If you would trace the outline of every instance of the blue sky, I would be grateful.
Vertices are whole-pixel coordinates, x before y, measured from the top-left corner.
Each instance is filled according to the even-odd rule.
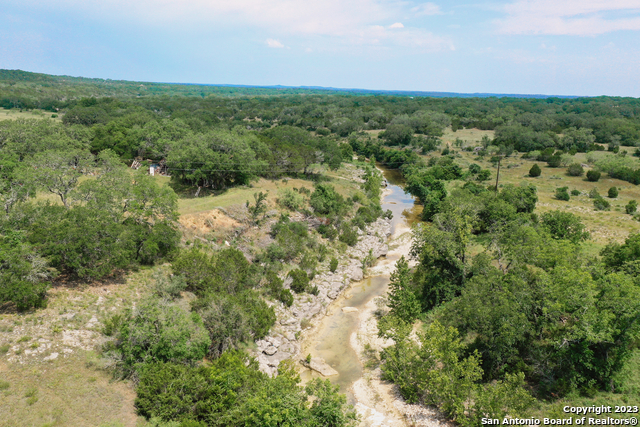
[[[130,80],[216,84],[305,85],[371,89],[576,95],[611,95],[640,97],[640,0],[536,0],[480,1],[307,0],[3,0],[0,9],[0,68],[79,76]]]

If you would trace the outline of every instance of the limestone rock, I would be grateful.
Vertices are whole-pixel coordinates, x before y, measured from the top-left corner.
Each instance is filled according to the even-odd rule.
[[[271,345],[262,351],[266,354],[270,356],[276,354],[274,353],[278,352],[278,348],[272,345]]]
[[[308,365],[305,363],[306,366],[315,371],[326,377],[338,375],[338,372],[326,363],[324,359],[319,357],[313,357]]]

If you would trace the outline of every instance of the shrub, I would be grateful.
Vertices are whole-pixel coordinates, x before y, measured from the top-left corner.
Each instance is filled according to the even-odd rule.
[[[581,165],[582,164],[576,163],[570,164],[567,171],[570,176],[582,176],[584,172],[584,170]]]
[[[530,168],[529,173],[530,177],[537,177],[541,175],[541,171],[540,167],[536,164],[535,164]]]
[[[596,188],[593,188],[588,194],[590,198],[601,198],[600,194],[599,193]]]
[[[602,174],[598,171],[594,170],[589,170],[586,175],[587,179],[592,182],[596,182],[600,179],[601,175]]]
[[[206,297],[200,298],[193,303],[193,307],[201,317],[208,332],[211,343],[209,350],[209,356],[218,357],[227,350],[237,348],[241,343],[260,339],[267,335],[276,318],[274,309],[267,304],[254,290],[247,290],[234,296],[224,292],[209,293]]]
[[[582,193],[579,190],[575,189],[574,188],[571,192],[571,195],[574,196],[578,196]]]
[[[283,288],[283,280],[279,278],[277,274],[273,271],[269,271],[266,276],[267,278],[267,287],[269,295],[278,300],[282,302],[285,306],[290,307],[293,302],[293,297],[290,290]]]
[[[329,224],[330,225],[321,224],[318,228],[317,230],[320,235],[325,238],[331,241],[333,241],[338,235],[338,230],[333,226]]]
[[[307,291],[309,284],[309,278],[306,272],[300,269],[295,269],[290,271],[288,275],[292,278],[291,289],[295,292],[299,294]]]
[[[604,199],[600,197],[594,199],[594,207],[598,210],[609,210],[610,208],[610,203]]]
[[[562,187],[556,189],[555,194],[556,199],[565,201],[569,201],[570,197],[568,191],[568,187]]]
[[[335,257],[330,260],[329,268],[332,273],[336,271],[338,266],[338,261]]]
[[[341,233],[338,240],[350,246],[354,246],[358,241],[358,237],[357,228],[352,226],[351,224],[344,222],[341,227]]]
[[[324,183],[317,183],[315,189],[310,198],[310,204],[316,214],[325,215],[342,214],[346,208],[343,197],[335,191],[335,189],[332,185]]]
[[[469,170],[471,174],[477,174],[481,171],[481,167],[479,165],[475,164],[471,164],[469,167]]]
[[[544,213],[541,218],[543,227],[547,229],[552,236],[557,239],[566,239],[576,243],[589,237],[589,233],[584,231],[586,227],[582,223],[579,217],[569,212],[565,212],[558,210]]]
[[[487,169],[484,169],[479,172],[476,178],[478,181],[483,182],[489,180],[491,176],[491,171]]]
[[[280,192],[279,196],[277,200],[278,204],[283,207],[293,211],[296,211],[303,207],[305,203],[305,200],[303,196],[297,192],[289,188],[286,188]]]
[[[549,167],[556,168],[560,166],[561,166],[562,159],[561,156],[555,155],[551,157],[550,157],[547,163]]]
[[[16,242],[12,239],[0,237],[0,304],[7,302],[13,302],[20,311],[32,308],[44,307],[46,303],[46,293],[50,283],[44,281],[50,276],[46,260],[37,255],[29,245]]]
[[[198,360],[204,357],[211,342],[199,314],[191,313],[180,307],[155,299],[149,299],[139,304],[134,310],[130,311],[125,321],[121,324],[116,337],[117,341],[116,348],[121,356],[120,368],[125,377],[131,374],[138,363],[162,362],[185,362]]]
[[[633,214],[636,212],[638,204],[635,200],[632,200],[628,202],[629,203],[625,206],[625,210],[627,214]]]
[[[611,198],[617,198],[619,193],[617,188],[615,187],[611,187],[608,191],[608,197]]]
[[[175,275],[168,277],[160,271],[154,272],[155,288],[155,292],[159,297],[166,298],[176,298],[180,296],[181,292],[187,288],[187,283],[183,276]]]

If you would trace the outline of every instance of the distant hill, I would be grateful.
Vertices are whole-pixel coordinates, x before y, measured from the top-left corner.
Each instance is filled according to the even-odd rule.
[[[153,92],[166,92],[170,94],[195,95],[199,88],[207,93],[216,93],[224,95],[224,88],[241,89],[237,95],[272,95],[285,93],[290,94],[326,94],[335,93],[363,95],[376,95],[444,98],[448,97],[469,98],[505,97],[516,98],[580,98],[576,96],[536,94],[473,93],[422,91],[383,90],[350,88],[340,88],[316,86],[251,85],[219,84],[182,83],[166,82],[147,82],[79,77],[63,75],[52,75],[16,70],[0,69],[0,82],[12,84],[25,83],[39,84],[47,86],[63,86],[67,85],[84,86],[92,86],[99,89],[95,95],[110,95],[114,89],[122,94],[133,96],[143,96]]]

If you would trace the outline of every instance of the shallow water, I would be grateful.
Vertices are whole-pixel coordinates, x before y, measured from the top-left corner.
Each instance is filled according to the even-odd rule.
[[[393,214],[392,225],[392,234],[395,233],[397,225],[404,224],[411,225],[420,220],[420,215],[422,211],[422,205],[415,204],[415,198],[409,194],[404,192],[403,188],[405,183],[403,177],[398,169],[387,169],[380,165],[376,166],[382,171],[384,177],[388,183],[388,188],[392,193],[383,198],[382,205],[383,210],[391,210]]]
[[[318,326],[318,331],[313,340],[310,351],[312,356],[324,358],[327,363],[338,371],[339,375],[330,377],[331,382],[340,386],[341,392],[346,393],[350,402],[353,403],[353,397],[349,391],[350,386],[362,376],[363,370],[357,355],[350,345],[350,337],[357,329],[359,312],[343,312],[342,307],[356,307],[360,312],[372,298],[386,294],[389,281],[389,276],[373,276],[352,284],[344,291],[344,295],[349,296],[336,301],[331,307],[332,312],[323,318]],[[382,204],[384,210],[389,209],[393,212],[392,229],[393,234],[398,224],[405,224],[410,225],[418,220],[422,207],[414,205],[414,197],[404,193],[402,175],[396,170],[388,170],[378,165],[388,183],[387,189],[392,192],[384,197]],[[323,378],[320,374],[310,370],[302,372],[301,377],[305,382],[316,377]]]

